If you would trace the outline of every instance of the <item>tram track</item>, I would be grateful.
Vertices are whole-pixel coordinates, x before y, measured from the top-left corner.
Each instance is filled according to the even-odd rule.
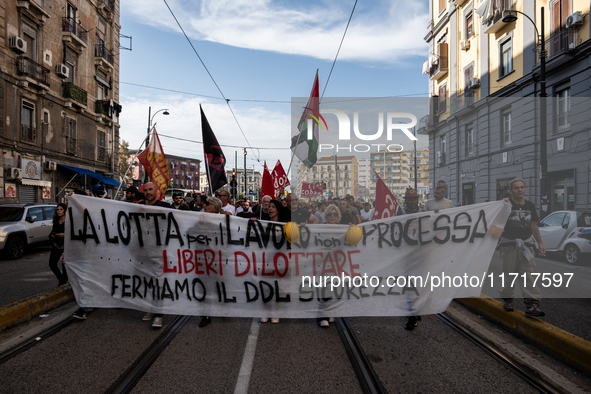
[[[108,389],[105,393],[130,393],[136,385],[182,329],[189,321],[192,316],[177,316]],[[355,332],[347,318],[335,318],[335,327],[363,392],[376,394],[389,392],[382,383]],[[503,353],[445,313],[436,315],[444,324],[460,334],[507,368],[536,390],[542,393],[561,393],[560,389],[549,384],[525,366],[515,361]],[[0,364],[9,360],[30,349],[44,340],[54,335],[74,322],[79,320],[70,317],[8,350],[0,354]],[[264,352],[257,355],[259,357],[265,357]]]

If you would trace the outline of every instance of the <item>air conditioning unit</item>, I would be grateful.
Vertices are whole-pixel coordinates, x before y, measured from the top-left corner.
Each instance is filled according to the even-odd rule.
[[[10,49],[16,52],[21,53],[25,53],[27,50],[27,44],[23,39],[18,36],[11,36],[9,39],[9,45]]]
[[[573,14],[567,17],[566,22],[566,28],[572,28],[579,27],[583,25],[583,17],[581,11],[578,11]]]
[[[22,169],[14,167],[7,167],[5,171],[5,175],[6,179],[11,180],[22,180]]]
[[[470,48],[470,41],[468,40],[461,40],[460,42],[460,46],[461,50],[469,50]]]
[[[51,172],[49,171],[55,171],[57,167],[57,163],[53,161],[45,161],[45,171]]]
[[[56,65],[56,74],[59,76],[67,78],[69,77],[69,69],[67,65],[61,63]]]
[[[479,87],[480,87],[480,80],[477,78],[473,78],[471,79],[470,80],[468,86],[471,89],[475,89]]]

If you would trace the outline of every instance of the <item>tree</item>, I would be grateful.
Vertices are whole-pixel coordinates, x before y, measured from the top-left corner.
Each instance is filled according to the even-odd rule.
[[[130,172],[126,174],[129,164],[129,158],[130,154],[129,149],[129,144],[126,140],[121,140],[119,151],[119,171],[120,175],[123,179],[123,185],[127,187],[132,184],[132,173],[133,169],[130,169]]]

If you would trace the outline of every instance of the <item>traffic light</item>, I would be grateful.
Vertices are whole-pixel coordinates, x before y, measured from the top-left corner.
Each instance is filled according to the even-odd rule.
[[[230,184],[233,188],[234,187],[237,185],[236,175],[236,171],[233,171],[232,174],[232,176]]]

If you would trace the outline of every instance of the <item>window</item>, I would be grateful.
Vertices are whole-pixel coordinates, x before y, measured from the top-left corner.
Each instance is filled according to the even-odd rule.
[[[76,23],[76,9],[69,3],[67,3],[66,12],[66,31],[74,31],[74,27]]]
[[[472,62],[471,64],[464,68],[464,97],[468,98],[469,96],[470,98],[474,97],[474,90],[469,87],[470,82],[474,75],[474,63]],[[470,102],[465,102],[466,106],[467,105],[473,104]]]
[[[499,47],[500,58],[499,65],[499,79],[507,75],[513,71],[512,54],[512,38],[510,35],[508,38],[500,42]]]
[[[76,54],[71,51],[67,49],[66,52],[66,65],[68,66],[69,70],[69,74],[67,78],[66,79],[67,82],[76,83],[76,69],[77,61],[78,59]]]
[[[437,109],[439,110],[436,112],[441,113],[446,112],[447,108],[446,86],[446,85],[445,83],[439,87],[439,93],[438,104]]]
[[[571,7],[571,0],[555,0],[551,6],[551,31],[550,48],[545,48],[549,51],[549,55],[553,56],[562,52],[568,49],[569,44],[574,40],[571,31],[566,29],[566,19],[572,14]]]
[[[472,156],[474,153],[474,131],[472,126],[466,128],[465,133],[465,153],[466,157]]]
[[[22,129],[21,138],[22,140],[34,142],[36,137],[35,133],[34,116],[34,105],[28,102],[23,101],[22,107],[21,118]]]
[[[66,117],[66,128],[65,132],[66,142],[66,153],[71,154],[76,154],[77,140],[76,119]]]
[[[442,13],[446,8],[446,0],[439,0],[439,12]]]
[[[471,11],[466,14],[465,21],[465,38],[467,39],[471,38],[474,34],[473,15],[473,11]]]
[[[501,147],[508,146],[511,142],[511,132],[512,128],[511,121],[511,112],[507,111],[503,111],[501,114]]]
[[[106,133],[105,132],[101,130],[97,130],[97,161],[103,162],[106,161],[106,136],[105,138]]]
[[[23,40],[27,43],[27,48],[25,56],[37,63],[37,30],[27,23],[22,22],[21,27]]]
[[[556,96],[557,97],[556,104],[557,108],[556,111],[557,116],[555,121],[556,123],[556,131],[560,132],[568,130],[570,123],[570,88],[568,88],[557,91]]]

